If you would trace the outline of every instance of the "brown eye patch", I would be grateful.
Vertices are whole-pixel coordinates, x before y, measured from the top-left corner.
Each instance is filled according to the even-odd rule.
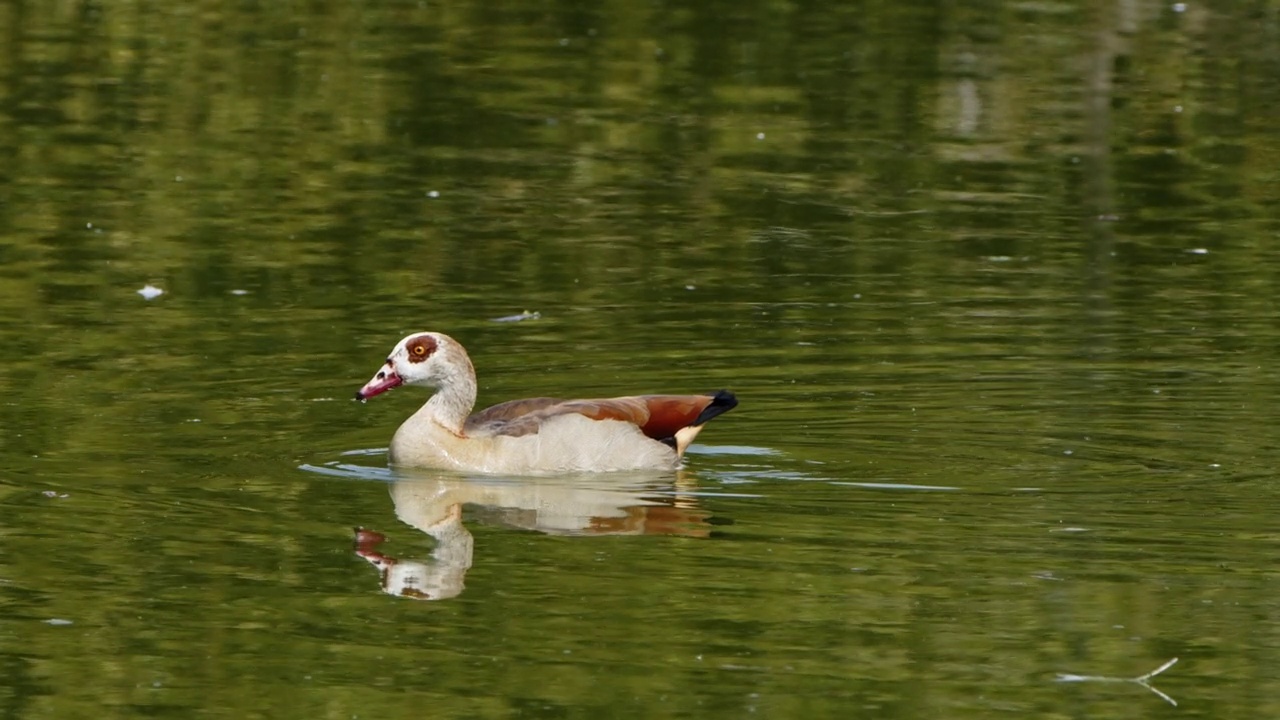
[[[434,353],[437,348],[437,343],[433,337],[426,335],[414,337],[406,346],[409,361],[415,363],[424,361]]]

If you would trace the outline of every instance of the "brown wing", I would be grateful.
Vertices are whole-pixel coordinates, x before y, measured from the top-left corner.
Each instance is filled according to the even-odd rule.
[[[562,399],[542,397],[509,401],[492,406],[475,413],[468,417],[464,425],[464,432],[469,433],[483,429],[486,425],[492,425],[496,429],[515,421],[530,418],[533,414],[564,402]],[[527,434],[530,430],[523,432],[515,433],[495,432],[491,434]]]
[[[650,415],[648,421],[642,425],[642,430],[648,437],[665,441],[674,439],[680,430],[690,427],[699,427],[714,418],[736,407],[738,401],[732,392],[721,390],[714,393],[703,395],[668,395],[642,396],[638,399],[646,402]]]
[[[736,398],[727,390],[708,395],[651,395],[588,400],[561,400],[541,398],[508,402],[484,410],[468,419],[467,430],[484,430],[487,434],[519,436],[536,432],[543,422],[554,416],[570,413],[577,413],[596,420],[619,420],[637,425],[645,435],[656,440],[671,441],[680,429],[700,425],[736,406]]]

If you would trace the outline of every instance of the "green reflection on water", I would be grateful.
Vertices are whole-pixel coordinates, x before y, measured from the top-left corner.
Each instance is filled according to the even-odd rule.
[[[1132,677],[1180,655],[1160,686],[1195,711],[1219,717],[1275,716],[1272,522],[1274,442],[1277,110],[1274,12],[1166,4],[635,4],[126,5],[11,2],[0,6],[0,404],[0,713],[15,717],[202,715],[238,717],[465,716],[913,717],[1065,714],[1127,718],[1168,709],[1138,687],[1054,684],[1059,673]],[[527,504],[455,489],[474,551],[460,592],[442,603],[388,596],[349,535],[360,524],[388,536],[377,551],[403,562],[440,560],[440,546],[403,519],[384,478],[310,473],[384,444],[420,396],[357,408],[348,399],[394,339],[421,328],[450,332],[474,351],[484,404],[520,396],[735,389],[744,404],[706,432],[685,476],[639,488],[586,488],[633,498],[590,508],[602,533],[550,533]],[[149,282],[166,293],[148,302],[134,293]],[[535,321],[490,322],[529,309]]]

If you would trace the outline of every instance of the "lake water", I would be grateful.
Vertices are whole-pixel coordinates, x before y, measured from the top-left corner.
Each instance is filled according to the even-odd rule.
[[[1280,692],[1279,460],[1280,18],[1274,7],[1143,2],[926,4],[658,3],[107,4],[15,2],[0,6],[0,649],[0,717],[312,718],[435,717],[621,718],[1274,717]],[[472,351],[484,404],[525,396],[736,391],[741,406],[707,426],[680,473],[527,479],[388,470],[382,449],[426,394],[405,388],[363,405],[350,400],[402,335],[428,329],[451,333]]]

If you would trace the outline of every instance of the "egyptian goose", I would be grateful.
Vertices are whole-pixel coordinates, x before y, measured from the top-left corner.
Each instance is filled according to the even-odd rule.
[[[538,398],[508,401],[471,414],[477,391],[475,371],[465,349],[457,341],[442,333],[426,332],[410,335],[397,343],[381,370],[355,394],[361,402],[404,384],[429,386],[437,392],[397,430],[389,446],[389,461],[394,465],[506,474],[538,474],[632,470],[669,470],[678,467],[685,451],[706,422],[736,406],[737,400],[731,392],[721,391],[706,395],[651,395],[585,400]]]

